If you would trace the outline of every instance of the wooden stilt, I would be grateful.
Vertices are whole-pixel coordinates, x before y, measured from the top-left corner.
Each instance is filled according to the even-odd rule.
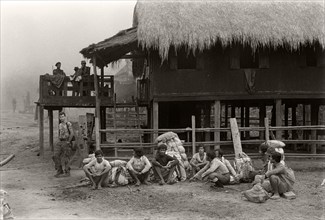
[[[235,112],[236,108],[233,104],[231,107],[231,118],[236,118],[236,110]]]
[[[288,124],[288,120],[289,112],[289,107],[287,103],[285,103],[285,111],[284,115],[285,119],[285,125],[287,128]],[[287,139],[289,138],[289,133],[287,130],[284,132],[285,134],[284,138]]]
[[[297,126],[296,108],[298,106],[294,105],[292,107],[292,126]],[[293,130],[292,131],[292,139],[295,140],[298,138],[297,135],[297,131]],[[293,149],[296,153],[297,149],[297,144],[293,144]]]
[[[241,119],[241,127],[244,127],[245,125],[244,117],[245,119],[244,114],[244,110],[245,110],[243,105],[241,105],[240,109],[240,113],[241,117],[240,115]],[[245,138],[244,137],[244,133],[245,135],[244,131],[241,131],[241,139]]]
[[[211,127],[210,122],[211,108],[211,104],[209,103],[205,103],[204,106],[204,127],[207,128]],[[210,141],[210,132],[204,132],[204,140],[206,141]],[[214,146],[210,146],[210,150],[213,150],[214,148]]]
[[[53,138],[53,110],[49,109],[51,110],[48,110],[49,122],[49,142],[50,148],[52,152],[54,151]]]
[[[106,129],[106,107],[101,107],[100,111],[101,115],[100,117],[101,121],[101,129]],[[104,142],[106,142],[106,133],[101,133],[101,140],[102,144]]]
[[[221,104],[220,100],[216,100],[214,103],[214,127],[216,128],[220,128],[221,126]],[[220,131],[215,131],[214,134],[214,141],[220,141]],[[216,150],[220,149],[220,145],[218,144],[217,143],[214,147],[215,151]]]
[[[40,105],[39,106],[39,150],[40,156],[44,157],[44,106]]]
[[[96,97],[96,104],[95,125],[95,129],[96,135],[95,133],[96,139],[96,150],[99,150],[100,148],[100,131],[99,133],[100,125],[100,107],[99,90],[98,86],[99,87],[97,75],[96,57],[97,56],[93,56],[92,62],[93,62],[94,80],[95,91]]]
[[[259,108],[259,125],[260,127],[264,127],[265,125],[266,110],[266,106],[264,105],[260,105]],[[263,140],[265,136],[265,132],[261,131],[260,130],[259,135],[260,140]]]
[[[277,99],[276,101],[275,99],[275,104],[276,108],[275,106],[276,122],[276,126],[282,126],[282,116],[281,105],[282,103],[281,99]],[[282,131],[276,131],[276,138],[277,140],[281,140],[282,138]]]
[[[192,154],[193,156],[196,152],[196,142],[195,144],[196,140],[196,134],[195,130],[196,126],[195,120],[195,116],[193,116],[191,117],[192,131]]]
[[[228,126],[228,104],[225,104],[225,128],[229,127]],[[226,134],[226,139],[229,140],[231,135],[230,131],[229,133],[228,131]]]
[[[159,106],[158,102],[154,101],[153,104],[153,129],[157,130],[159,127],[158,121],[159,119]],[[159,134],[155,132],[153,135],[153,142],[155,141]]]

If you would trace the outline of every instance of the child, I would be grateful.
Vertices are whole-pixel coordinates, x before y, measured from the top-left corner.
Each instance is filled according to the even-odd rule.
[[[131,176],[135,181],[135,186],[140,186],[140,185],[142,181],[145,185],[149,185],[148,181],[149,171],[151,167],[151,165],[148,159],[144,154],[143,152],[143,148],[135,148],[134,151],[134,155],[129,161],[126,166]]]
[[[199,152],[194,154],[190,162],[190,164],[192,167],[192,172],[193,176],[194,176],[196,172],[200,171],[208,162],[206,156],[206,155],[203,144],[202,146],[201,144],[199,147]]]
[[[156,177],[156,178],[160,180],[159,183],[160,185],[164,185],[165,183],[170,184],[176,183],[175,182],[172,178],[176,168],[176,166],[179,162],[177,159],[166,154],[167,146],[166,144],[161,144],[158,146],[158,150],[156,156],[152,162],[153,166],[153,170]]]
[[[102,189],[102,186],[106,186],[107,182],[106,180],[108,177],[108,173],[111,168],[110,164],[107,160],[103,159],[103,152],[100,150],[96,150],[95,153],[96,160],[92,160],[91,162],[84,166],[84,170],[87,177],[91,180],[92,184],[93,184],[92,189],[96,190],[96,186],[98,189]]]
[[[271,156],[271,163],[273,164],[273,168],[271,171],[267,171],[265,175],[265,177],[269,178],[273,193],[274,193],[271,199],[279,199],[281,194],[292,191],[293,185],[295,181],[295,177],[293,171],[289,168],[282,164],[281,162],[282,154],[278,152],[274,152]]]

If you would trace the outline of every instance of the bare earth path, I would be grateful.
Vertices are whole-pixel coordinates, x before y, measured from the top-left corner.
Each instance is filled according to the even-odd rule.
[[[64,186],[78,183],[84,176],[82,170],[73,167],[71,178],[53,178],[54,171],[51,159],[51,152],[47,147],[45,158],[37,157],[38,141],[38,130],[37,123],[33,121],[33,115],[26,115],[1,112],[1,132],[0,136],[1,146],[0,160],[13,153],[17,156],[6,165],[0,168],[1,182],[1,188],[9,193],[8,200],[16,219],[98,219],[102,218],[117,219],[256,219],[325,219],[325,187],[319,185],[325,177],[325,163],[320,160],[290,161],[286,162],[295,170],[297,181],[294,189],[298,199],[292,200],[282,199],[278,201],[269,200],[262,204],[251,203],[241,198],[240,192],[251,187],[247,183],[234,186],[228,186],[224,189],[216,190],[210,188],[208,184],[183,182],[174,185],[160,186],[156,185],[135,187],[106,188],[93,191],[88,187],[83,187],[65,190]]]

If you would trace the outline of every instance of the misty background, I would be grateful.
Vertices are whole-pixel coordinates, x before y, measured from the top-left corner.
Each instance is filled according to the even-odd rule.
[[[80,61],[85,58],[78,52],[83,48],[115,35],[119,31],[131,27],[133,12],[136,1],[107,1],[0,1],[1,15],[1,57],[0,70],[1,78],[0,82],[1,88],[1,110],[6,109],[12,109],[12,100],[14,97],[17,101],[17,110],[23,110],[24,100],[29,91],[32,103],[38,100],[39,76],[47,73],[52,74],[52,70],[56,62],[60,61],[62,64],[61,69],[63,69],[68,76],[74,73],[73,68],[80,65]],[[123,66],[123,62],[116,68],[105,68],[105,74],[114,74]],[[92,66],[87,59],[87,66]]]

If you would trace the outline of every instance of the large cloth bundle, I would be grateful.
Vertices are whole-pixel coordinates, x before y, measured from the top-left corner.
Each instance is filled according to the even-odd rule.
[[[250,189],[243,192],[242,191],[242,196],[243,196],[249,201],[256,203],[264,203],[269,197],[268,193],[263,189],[260,183],[259,183],[255,185]]]
[[[251,159],[243,152],[239,154],[239,158],[235,158],[235,164],[234,164],[236,172],[239,176],[242,182],[249,182],[253,181],[251,173],[253,173],[255,169],[254,168]]]

